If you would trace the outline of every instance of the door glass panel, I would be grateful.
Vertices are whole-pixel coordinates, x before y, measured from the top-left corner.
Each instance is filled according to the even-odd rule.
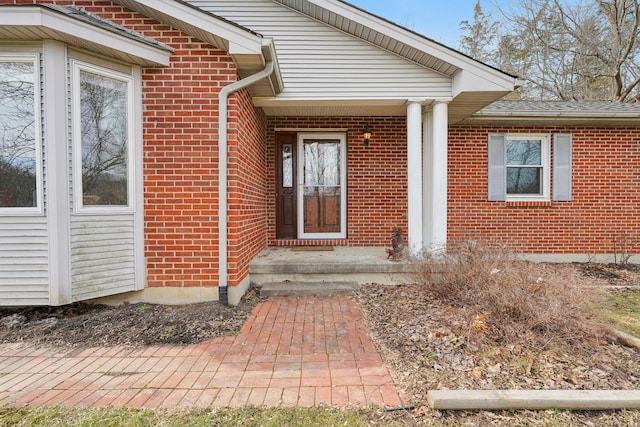
[[[303,147],[304,160],[303,185],[304,233],[333,233],[340,232],[341,186],[340,178],[341,174],[340,166],[341,150],[340,140],[303,140]]]
[[[283,182],[282,184],[284,188],[291,188],[293,185],[293,165],[292,148],[292,144],[282,144],[282,176]]]

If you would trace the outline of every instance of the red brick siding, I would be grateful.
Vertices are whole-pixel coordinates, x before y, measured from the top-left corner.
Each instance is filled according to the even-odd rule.
[[[503,242],[518,250],[529,253],[613,253],[613,241],[628,236],[640,236],[640,129],[550,128],[488,128],[452,127],[449,133],[449,155],[448,232],[450,241],[469,238],[481,238]],[[573,136],[572,201],[565,202],[529,203],[487,202],[487,136],[488,132],[538,133],[571,132]]]
[[[275,129],[348,129],[347,135],[348,225],[348,245],[359,246],[389,245],[393,226],[401,226],[406,236],[407,228],[406,214],[407,206],[407,181],[406,117],[314,118],[273,117],[268,119],[267,151],[269,205],[275,207]],[[269,212],[268,222],[270,247],[278,245],[275,235],[275,209],[271,208]],[[371,127],[373,135],[369,147],[364,147],[362,140],[362,130],[367,123]]]
[[[237,80],[237,70],[230,56],[223,51],[168,26],[109,2],[101,1],[49,1],[61,5],[74,4],[90,12],[171,46],[175,51],[171,58],[169,67],[143,69],[143,119],[145,238],[145,254],[147,261],[147,286],[216,286],[218,281],[218,93],[222,87]],[[237,151],[231,153],[230,184],[234,187],[232,195],[233,208],[243,216],[239,227],[232,217],[230,223],[231,285],[237,284],[247,269],[247,257],[255,253],[264,241],[256,238],[264,227],[264,220],[245,230],[247,221],[257,215],[254,210],[265,209],[253,207],[246,214],[244,205],[238,205],[234,196],[247,180],[248,158],[254,159],[259,156],[258,142],[264,133],[264,119],[251,105],[247,96],[242,92],[230,100],[230,137],[233,147],[243,146],[250,149],[239,161],[233,158]],[[263,188],[247,195],[252,205],[264,205]],[[242,251],[250,248],[249,255],[237,256],[241,245]],[[240,244],[250,238],[256,240],[245,247]],[[233,178],[235,173],[241,174],[240,178]]]
[[[253,105],[247,91],[241,91],[230,100],[229,153],[229,170],[228,195],[229,222],[228,227],[229,285],[238,285],[248,274],[249,262],[265,249],[267,244],[267,213],[274,208],[268,203],[267,190],[267,182],[266,147],[264,142],[266,137],[266,126],[264,113]]]
[[[218,94],[221,87],[236,80],[236,69],[230,57],[223,52],[171,29],[158,28],[153,37],[176,48],[168,68],[146,69],[143,74],[144,111],[145,243],[148,271],[148,286],[217,286],[218,278]]]

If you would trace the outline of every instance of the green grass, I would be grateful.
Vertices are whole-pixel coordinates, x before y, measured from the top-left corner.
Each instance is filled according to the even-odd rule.
[[[5,407],[0,407],[0,426],[41,426],[54,427],[58,426],[97,427],[128,427],[157,426],[177,427],[216,426],[262,426],[266,427],[287,426],[369,426],[366,416],[354,410],[343,410],[319,407],[313,408],[280,408],[276,409],[256,408],[230,409],[211,409],[175,411],[125,408],[108,408],[90,409],[63,407]]]
[[[616,327],[622,331],[636,336],[640,338],[640,292],[629,292],[622,295],[612,294],[607,297],[605,305],[605,314],[616,322]]]

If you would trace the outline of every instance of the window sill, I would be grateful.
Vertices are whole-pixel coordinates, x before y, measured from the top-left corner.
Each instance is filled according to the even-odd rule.
[[[25,217],[29,216],[33,217],[40,216],[44,216],[44,211],[40,208],[28,208],[6,207],[2,207],[0,210],[0,216],[7,217],[13,216],[18,217]]]
[[[505,204],[507,208],[548,208],[553,206],[552,201],[548,200],[515,201],[511,201],[507,200]]]

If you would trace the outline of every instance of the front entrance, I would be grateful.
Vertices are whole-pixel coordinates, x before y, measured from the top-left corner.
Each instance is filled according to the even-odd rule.
[[[346,238],[346,136],[342,133],[284,133],[278,135],[276,142],[276,237],[280,239],[334,239]]]

